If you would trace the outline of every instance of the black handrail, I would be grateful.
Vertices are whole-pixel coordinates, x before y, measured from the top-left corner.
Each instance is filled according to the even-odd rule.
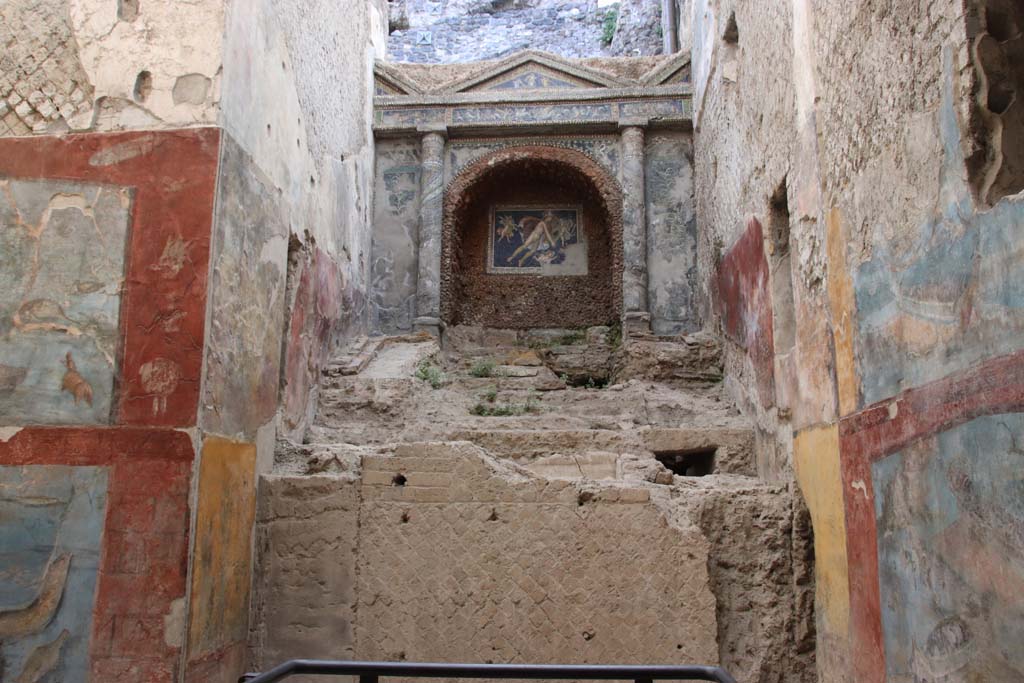
[[[294,659],[263,673],[248,673],[239,678],[239,683],[272,683],[299,674],[344,676],[359,676],[359,683],[378,683],[380,677],[387,676],[434,678],[584,680],[632,680],[636,683],[651,683],[655,680],[708,681],[719,683],[737,683],[723,668],[711,666],[631,665],[559,665],[424,663],[399,662],[395,663]]]

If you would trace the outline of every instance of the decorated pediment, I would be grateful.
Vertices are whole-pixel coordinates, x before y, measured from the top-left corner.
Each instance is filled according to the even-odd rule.
[[[526,51],[513,56],[473,76],[453,84],[447,89],[456,93],[494,91],[530,91],[622,87],[622,83],[606,74],[592,70],[545,53]]]
[[[379,63],[374,67],[374,95],[379,96],[390,96],[413,95],[421,94],[423,90],[410,80],[399,73]]]
[[[690,56],[685,53],[681,53],[659,65],[643,76],[641,81],[645,86],[652,87],[666,85],[687,84],[691,83],[691,71]]]

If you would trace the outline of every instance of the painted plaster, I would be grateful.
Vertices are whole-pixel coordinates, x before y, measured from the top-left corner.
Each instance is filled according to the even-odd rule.
[[[108,98],[119,103],[105,113],[97,112],[99,127],[107,130],[123,128],[177,126],[215,123],[218,114],[219,86],[225,0],[195,0],[185,3],[142,3],[135,16],[119,14],[119,3],[106,0],[70,0],[67,9],[82,65],[97,100]],[[189,97],[182,98],[182,79],[201,79],[205,87],[189,89]],[[149,88],[143,97],[137,88],[138,76],[143,71],[150,73]],[[92,127],[95,119],[84,117],[69,121],[73,129]]]
[[[281,344],[284,323],[285,279],[288,243],[288,226],[282,217],[277,195],[242,149],[227,134],[223,139],[213,244],[209,335],[206,344],[206,364],[201,425],[205,430],[224,435],[242,435],[248,439],[254,438],[256,430],[273,416],[277,406]]]
[[[1024,473],[1020,440],[1024,434],[1024,414],[1002,414],[978,418],[923,439],[873,464],[883,625],[887,680],[895,682],[926,680],[1015,680],[1024,677],[1024,654],[1019,646],[1024,634]]]
[[[838,425],[803,430],[794,437],[794,464],[796,477],[811,515],[814,533],[816,584],[816,606],[821,631],[842,641],[847,638],[849,629],[849,591],[846,548],[846,532],[839,450]]]
[[[758,389],[762,403],[770,405],[774,402],[773,332],[772,309],[767,260],[765,256],[763,230],[757,218],[749,218],[746,230],[722,258],[716,278],[718,293],[715,302],[726,336],[744,348],[750,356],[756,375]]]
[[[843,419],[840,425],[840,443],[847,530],[851,604],[851,646],[854,652],[869,654],[855,660],[857,674],[866,680],[883,680],[887,666],[883,635],[876,497],[878,489],[873,477],[873,464],[889,455],[921,445],[915,452],[915,461],[926,462],[939,450],[939,442],[928,440],[959,425],[987,416],[1021,412],[1024,407],[1024,351],[989,360],[922,387],[909,390]],[[972,464],[961,484],[981,476],[981,483],[999,469],[989,469],[979,461],[976,467]],[[931,527],[915,524],[913,515],[901,518],[901,523],[915,528],[909,532],[924,538]],[[962,452],[968,457],[984,457],[970,447]],[[924,582],[922,568],[907,569]],[[905,652],[912,646],[905,639],[897,650]],[[960,592],[961,602],[972,598],[971,592]]]
[[[74,671],[75,680],[87,670],[92,681],[123,680],[162,683],[175,679],[185,623],[173,617],[185,595],[189,518],[188,500],[194,452],[189,435],[175,430],[130,428],[32,427],[23,429],[0,445],[0,490],[6,506],[18,498],[11,489],[27,482],[47,483],[43,494],[58,498],[71,494],[58,539],[81,557],[72,557],[67,586],[87,587],[91,553],[98,549],[98,571],[94,568],[95,591],[66,592],[56,619],[91,613],[83,628],[79,617],[60,648],[66,657],[88,642],[88,657]],[[32,526],[33,543],[45,537],[46,522]],[[33,508],[32,515],[43,522],[50,512]]]
[[[937,203],[917,227],[911,240],[886,245],[877,235],[872,257],[855,270],[854,279],[858,317],[858,368],[862,383],[862,404],[871,404],[908,387],[920,386],[983,359],[1021,349],[1024,332],[1024,246],[1019,227],[1024,221],[1024,197],[1007,198],[986,211],[976,206],[965,178],[959,123],[955,106],[952,59],[947,53],[941,107],[937,114],[944,158]]]
[[[315,412],[319,386],[319,368],[325,367],[339,339],[351,337],[358,331],[358,317],[352,314],[363,307],[362,295],[346,281],[346,275],[329,255],[318,249],[306,250],[292,259],[293,277],[299,280],[288,306],[290,312],[285,343],[283,377],[279,427],[279,435],[300,444]]]
[[[256,500],[256,444],[233,442],[215,437],[209,437],[204,441],[200,469],[190,596],[189,661],[201,660],[227,646],[244,642],[247,631],[252,548],[251,540]]]
[[[125,248],[131,216],[132,193],[127,188],[62,182],[0,179],[0,359],[0,412],[10,424],[57,424],[108,423],[114,403],[113,392],[119,364],[119,317],[125,266]]]
[[[102,532],[107,502],[108,472],[104,467],[33,466],[0,467],[0,568],[0,654],[5,680],[36,681],[48,676],[63,680],[77,679],[89,666],[89,647]]]
[[[215,129],[197,128],[188,131],[78,135],[54,137],[0,139],[0,180],[33,179],[132,188],[131,219],[120,308],[120,371],[113,417],[114,423],[180,426],[196,424],[205,319],[207,268],[220,133]],[[58,362],[69,350],[54,344],[51,348]],[[59,303],[66,312],[69,303],[64,298]],[[104,287],[117,287],[119,282],[107,282]],[[93,278],[82,280],[87,290]],[[43,308],[38,315],[56,313]],[[94,389],[94,401],[103,394]],[[128,195],[116,194],[118,203]],[[80,382],[69,383],[82,391]],[[79,370],[86,382],[93,380]],[[105,189],[104,197],[115,190]]]

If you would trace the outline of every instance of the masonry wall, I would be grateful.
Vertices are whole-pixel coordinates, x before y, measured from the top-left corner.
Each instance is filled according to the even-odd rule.
[[[694,64],[699,219],[708,236],[702,243],[702,268],[718,291],[715,315],[730,342],[728,366],[741,378],[730,386],[761,426],[763,441],[777,445],[759,466],[768,476],[797,477],[812,512],[817,559],[819,675],[825,681],[1017,680],[1024,666],[1012,645],[1024,606],[994,578],[1024,576],[1024,560],[1005,534],[1024,526],[1024,508],[1006,496],[1020,478],[1011,474],[1021,409],[1020,316],[1014,285],[1020,278],[1021,185],[981,179],[1011,178],[1021,144],[1012,141],[1016,113],[1000,94],[1018,87],[997,65],[1001,55],[1015,54],[1021,20],[1005,4],[960,2],[830,3],[820,8],[802,0],[776,5],[708,0],[694,3]]]
[[[262,563],[257,569],[255,658],[265,666],[285,656],[332,656],[385,661],[492,661],[496,663],[678,663],[718,661],[715,599],[709,588],[708,544],[697,527],[654,504],[649,490],[609,487],[582,497],[573,482],[539,480],[495,460],[468,443],[402,445],[393,456],[366,456],[360,477],[345,479],[333,476],[265,477],[257,535]],[[394,484],[399,473],[405,484]]]
[[[0,136],[0,441],[3,566],[15,569],[0,591],[5,629],[0,654],[11,680],[72,679],[162,681],[235,681],[245,665],[256,475],[271,458],[279,408],[283,435],[300,438],[320,365],[335,343],[364,329],[372,148],[369,139],[370,64],[386,24],[384,3],[330,7],[352,26],[352,40],[340,44],[332,30],[296,41],[298,20],[308,4],[141,3],[127,2],[12,2],[0,9],[7,51],[0,60]],[[318,114],[304,115],[327,89],[324,78],[343,85]],[[347,65],[327,74],[324,59]]]

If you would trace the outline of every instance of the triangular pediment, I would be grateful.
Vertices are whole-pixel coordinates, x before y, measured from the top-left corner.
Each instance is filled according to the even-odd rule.
[[[606,74],[567,61],[550,54],[533,51],[524,51],[510,57],[475,75],[452,84],[446,90],[457,93],[493,91],[530,91],[622,87],[622,83]]]
[[[415,95],[422,94],[422,89],[410,80],[394,70],[378,63],[374,66],[374,95],[379,96],[388,96]]]
[[[651,70],[640,79],[645,86],[654,86],[684,84],[690,84],[691,74],[690,56],[686,53],[680,53]]]

